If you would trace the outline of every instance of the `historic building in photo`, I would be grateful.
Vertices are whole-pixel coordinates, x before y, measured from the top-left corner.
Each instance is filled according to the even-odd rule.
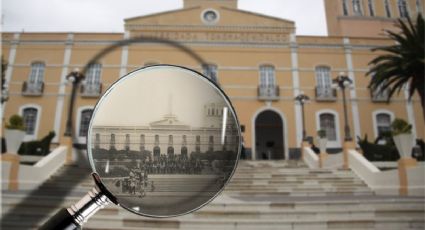
[[[340,72],[344,72],[354,81],[346,93],[347,97],[349,126],[353,137],[368,135],[370,140],[389,128],[391,121],[397,117],[403,118],[413,125],[413,135],[424,140],[422,109],[417,94],[412,101],[407,101],[407,93],[403,92],[393,98],[387,103],[387,94],[371,92],[367,87],[370,80],[366,75],[368,64],[378,53],[370,52],[373,47],[393,44],[384,36],[383,29],[395,29],[393,24],[397,18],[415,17],[418,13],[424,11],[424,2],[420,0],[324,0],[329,36],[297,36],[295,22],[237,9],[237,0],[185,0],[183,9],[125,19],[125,33],[42,33],[10,32],[2,34],[2,53],[7,62],[6,81],[11,96],[2,108],[6,119],[15,114],[22,114],[26,125],[26,140],[40,139],[53,129],[57,134],[53,143],[62,143],[65,128],[71,84],[67,84],[66,75],[76,68],[83,68],[94,56],[107,47],[123,39],[144,36],[175,41],[191,50],[207,63],[200,63],[198,59],[176,46],[151,41],[130,44],[117,48],[88,67],[85,80],[80,86],[75,103],[74,132],[79,143],[84,144],[93,107],[102,94],[114,82],[125,74],[142,66],[157,64],[171,64],[184,66],[205,73],[226,92],[236,110],[240,122],[243,126],[243,136],[248,155],[253,159],[287,159],[299,150],[302,139],[302,107],[293,100],[296,96],[303,93],[310,97],[310,103],[305,104],[305,123],[307,136],[315,136],[318,129],[325,129],[328,135],[328,147],[337,151],[342,147],[344,139],[344,116],[341,91],[332,88],[332,81]],[[184,142],[184,133],[174,137],[160,137],[160,142],[166,149],[171,140],[180,149]],[[142,137],[138,136],[138,144],[139,149]],[[210,114],[216,113],[211,107]]]

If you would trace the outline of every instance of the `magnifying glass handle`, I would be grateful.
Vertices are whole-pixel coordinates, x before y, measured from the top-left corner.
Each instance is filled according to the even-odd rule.
[[[106,195],[96,186],[88,192],[82,199],[73,205],[69,208],[62,209],[58,212],[43,225],[40,229],[43,230],[68,230],[81,229],[82,224],[86,222],[89,218],[106,205],[110,203],[110,201]]]
[[[70,214],[66,208],[64,208],[60,210],[43,225],[40,229],[41,230],[50,230],[57,229],[68,230],[72,230],[81,229],[80,225],[76,223],[74,217]]]

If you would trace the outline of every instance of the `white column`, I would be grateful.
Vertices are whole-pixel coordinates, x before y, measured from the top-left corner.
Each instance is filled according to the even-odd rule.
[[[292,73],[293,89],[293,94],[294,98],[298,95],[300,94],[299,69],[298,64],[298,55],[297,50],[296,35],[291,33],[290,37],[291,57],[291,69]],[[301,147],[302,135],[302,116],[301,105],[298,105],[300,104],[294,102],[295,119],[296,131],[296,139],[297,147]],[[287,145],[290,143],[284,143]],[[289,153],[286,154],[289,156]],[[287,125],[289,124],[284,124]]]
[[[414,142],[416,145],[417,132],[415,118],[415,116],[413,108],[412,101],[409,100],[409,92],[408,94],[409,89],[408,85],[407,85],[404,91],[406,102],[406,109],[407,113],[408,121],[412,126],[412,134],[414,138]]]
[[[12,77],[14,63],[15,63],[16,54],[16,50],[19,43],[20,33],[15,33],[11,42],[11,48],[10,46],[9,56],[7,62],[7,67],[5,75],[5,82],[4,86],[9,89],[9,85]],[[8,102],[4,102],[2,106],[1,116],[1,120],[3,120],[3,116],[5,111],[6,103]],[[10,90],[9,92],[9,98],[10,96]]]
[[[122,47],[121,63],[120,68],[120,77],[124,76],[127,72],[128,56],[128,45],[126,45]],[[124,35],[124,39],[128,39],[130,37],[130,33],[129,31],[125,31]]]
[[[57,100],[56,107],[54,122],[54,130],[56,134],[56,135],[52,141],[53,142],[58,144],[59,136],[62,136],[61,130],[60,130],[64,105],[65,101],[66,78],[66,77],[69,72],[69,67],[72,50],[73,42],[73,34],[69,33],[67,37],[64,56],[63,62],[63,66],[61,74],[59,87]]]
[[[353,81],[352,86],[350,89],[350,97],[352,113],[354,133],[353,140],[357,140],[356,139],[357,136],[361,136],[361,131],[359,115],[357,99],[356,92],[356,85],[355,76],[352,59],[352,47],[351,47],[349,38],[344,38],[343,41],[347,67],[348,71],[348,75],[351,80]]]

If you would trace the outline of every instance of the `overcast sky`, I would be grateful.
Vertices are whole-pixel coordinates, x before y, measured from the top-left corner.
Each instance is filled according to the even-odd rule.
[[[138,16],[182,8],[183,6],[183,0],[2,0],[2,31],[53,32],[123,32],[123,19]],[[295,21],[298,35],[326,35],[326,26],[323,0],[239,0],[238,8],[245,10]]]

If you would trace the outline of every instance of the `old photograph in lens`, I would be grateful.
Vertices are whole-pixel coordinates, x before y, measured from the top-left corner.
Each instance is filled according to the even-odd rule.
[[[123,78],[110,89],[96,106],[89,133],[89,144],[92,164],[106,186],[118,199],[121,205],[135,212],[153,216],[170,216],[183,214],[199,207],[214,197],[224,186],[234,169],[238,155],[240,136],[236,120],[231,107],[219,90],[201,76],[192,71],[176,67],[156,66],[134,72]]]

